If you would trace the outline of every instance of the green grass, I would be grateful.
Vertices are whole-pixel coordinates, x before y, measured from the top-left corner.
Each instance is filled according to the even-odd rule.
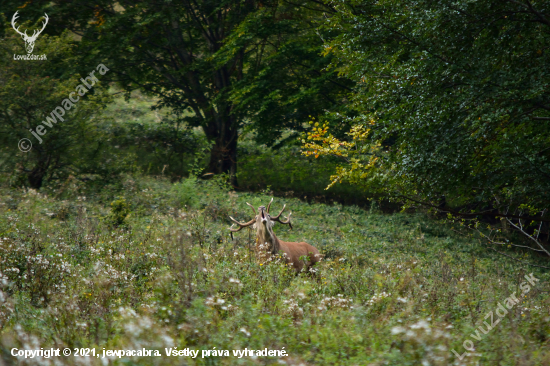
[[[115,365],[256,365],[260,364],[315,365],[468,365],[479,361],[481,365],[545,365],[550,363],[549,273],[534,267],[527,267],[487,249],[479,240],[458,234],[452,227],[419,213],[384,215],[375,206],[367,211],[353,206],[310,204],[294,198],[275,198],[273,210],[278,211],[284,202],[292,213],[294,230],[276,224],[274,231],[285,241],[305,241],[317,247],[325,256],[316,274],[295,274],[280,262],[258,263],[250,249],[254,235],[244,230],[229,238],[229,214],[240,220],[249,220],[252,211],[244,202],[257,206],[268,203],[270,196],[261,193],[231,192],[219,180],[199,181],[191,179],[175,184],[159,179],[128,177],[118,185],[94,191],[80,181],[70,182],[62,189],[41,192],[1,189],[0,194],[0,335],[2,360],[7,364],[21,364],[10,355],[11,348],[45,348],[148,349],[159,350],[163,357],[124,357],[111,360]],[[495,327],[478,341],[469,336],[484,320],[485,315],[519,288],[525,274],[533,272],[540,281]],[[165,356],[165,346],[198,350],[285,349],[289,357],[172,357]],[[102,364],[102,358],[61,357],[55,360],[65,364]],[[472,339],[476,354],[458,362],[451,349],[463,354],[463,341]],[[543,259],[505,248],[500,250],[530,262],[545,264]]]

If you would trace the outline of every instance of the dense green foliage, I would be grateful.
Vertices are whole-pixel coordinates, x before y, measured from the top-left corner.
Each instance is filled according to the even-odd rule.
[[[259,141],[273,144],[287,128],[301,130],[306,116],[321,114],[327,108],[342,107],[342,92],[348,88],[333,72],[325,70],[331,57],[321,55],[322,41],[312,24],[327,7],[315,1],[300,6],[285,2],[273,1],[192,1],[160,3],[148,0],[128,3],[106,0],[95,2],[93,7],[86,1],[59,2],[39,1],[34,6],[55,17],[62,18],[65,22],[52,24],[47,31],[53,33],[68,27],[82,38],[75,43],[78,66],[94,65],[101,62],[116,70],[110,77],[128,92],[138,89],[158,97],[158,107],[167,106],[174,110],[176,123],[183,122],[190,126],[202,128],[206,137],[212,144],[208,169],[212,173],[228,173],[236,186],[237,152],[237,140],[242,127],[256,130]]]
[[[476,240],[462,238],[448,225],[429,220],[422,214],[381,215],[374,205],[370,211],[336,205],[308,204],[295,199],[275,199],[274,210],[286,203],[293,213],[294,231],[280,225],[274,228],[279,237],[288,240],[305,240],[319,248],[325,257],[318,267],[319,273],[295,275],[279,261],[260,264],[248,249],[251,244],[247,231],[237,233],[233,242],[228,235],[229,215],[248,220],[251,211],[244,203],[267,204],[269,195],[230,192],[221,182],[190,179],[173,185],[166,181],[126,177],[122,190],[91,191],[84,183],[75,181],[63,192],[2,190],[0,209],[0,318],[2,358],[11,364],[10,347],[91,347],[111,349],[157,349],[163,357],[124,357],[111,360],[115,364],[141,364],[254,365],[276,363],[278,358],[215,357],[193,359],[165,356],[165,346],[203,350],[268,349],[285,349],[290,356],[279,358],[286,364],[340,365],[344,364],[435,365],[486,364],[515,365],[519,359],[525,366],[549,363],[547,344],[550,330],[548,273],[532,269],[539,283],[488,333],[478,341],[469,337],[484,320],[485,316],[518,289],[526,273],[521,264],[488,250]],[[463,340],[473,339],[477,355],[459,362],[450,349],[464,354]],[[128,229],[111,229],[104,217],[119,216],[123,210]],[[55,361],[75,365],[82,359],[61,356]],[[100,358],[85,358],[90,365],[103,364]],[[532,254],[525,252],[527,260],[538,261]]]
[[[402,199],[409,198],[437,207],[463,209],[463,213],[514,215],[531,219],[550,207],[550,116],[549,112],[550,83],[548,42],[550,34],[550,5],[546,2],[512,1],[408,1],[331,1],[335,8],[323,26],[338,35],[326,44],[326,53],[335,56],[335,65],[341,73],[357,82],[349,107],[357,114],[349,122],[367,133],[350,145],[331,144],[330,139],[321,139],[323,153],[347,156],[338,177]],[[369,166],[373,154],[379,158]]]
[[[219,53],[222,59],[244,48],[250,55],[249,70],[235,86],[229,95],[235,107],[247,119],[246,130],[255,132],[255,140],[259,143],[279,146],[287,141],[293,141],[299,132],[304,132],[304,123],[311,116],[324,115],[326,110],[346,110],[345,98],[352,84],[349,79],[339,77],[337,71],[328,67],[332,59],[331,55],[322,55],[323,47],[323,35],[315,26],[330,7],[319,2],[307,1],[298,5],[292,2],[280,1],[269,7],[262,7],[252,14],[235,29]],[[252,48],[246,45],[257,41],[259,46]]]
[[[17,186],[26,185],[39,189],[45,180],[63,180],[71,174],[79,174],[96,172],[102,168],[105,158],[96,148],[100,134],[97,130],[98,116],[109,98],[99,84],[72,107],[64,113],[63,120],[52,113],[57,108],[63,111],[62,104],[81,82],[70,65],[74,60],[69,42],[70,38],[66,34],[60,37],[52,36],[47,38],[44,46],[40,45],[36,47],[36,52],[48,54],[48,61],[13,61],[14,54],[20,54],[23,49],[19,35],[10,35],[4,38],[0,50],[0,145],[0,168],[2,173],[12,173],[12,183]],[[34,146],[29,152],[21,152],[18,148],[18,141],[24,138],[30,140]],[[43,130],[39,140],[33,136],[29,130],[36,130],[39,125]]]

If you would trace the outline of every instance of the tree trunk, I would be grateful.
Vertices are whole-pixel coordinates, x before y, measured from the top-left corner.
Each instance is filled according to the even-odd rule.
[[[238,117],[232,114],[233,108],[232,102],[228,101],[223,95],[226,91],[231,89],[232,82],[230,74],[227,67],[223,67],[214,73],[213,78],[213,83],[221,94],[216,102],[210,101],[210,104],[202,108],[206,117],[204,123],[203,128],[208,139],[215,143],[212,147],[209,164],[209,172],[216,174],[228,174],[230,179],[230,183],[234,188],[238,187],[237,176],[237,148],[238,130],[239,122]],[[213,45],[217,48],[218,44]]]
[[[44,155],[40,149],[37,149],[36,153],[38,154],[38,158],[35,166],[30,171],[23,168],[22,170],[26,172],[28,181],[30,187],[34,189],[40,189],[43,183],[44,178],[48,171],[49,166],[51,162],[51,156],[47,155]]]
[[[227,106],[221,107],[217,110],[223,113],[212,113],[204,129],[206,135],[209,141],[214,143],[210,152],[210,159],[208,169],[210,173],[219,174],[225,173],[229,175],[231,185],[236,188],[238,184],[236,175],[237,171],[237,157],[238,121],[230,114],[231,108]]]
[[[27,178],[28,176],[28,182],[31,188],[36,189],[40,189],[42,185],[44,176],[45,176],[46,172],[46,170],[39,166],[38,166],[28,173]]]
[[[230,141],[224,141],[220,138],[214,139],[214,144],[210,153],[210,159],[208,167],[209,172],[216,174],[228,173],[230,177],[230,182],[234,187],[238,186],[236,175],[237,171],[237,140],[235,137]]]

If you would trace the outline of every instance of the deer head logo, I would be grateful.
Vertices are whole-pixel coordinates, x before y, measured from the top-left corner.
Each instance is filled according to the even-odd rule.
[[[32,53],[35,43],[35,42],[37,38],[45,28],[48,22],[48,17],[46,13],[45,15],[45,21],[41,30],[39,31],[34,31],[32,36],[28,36],[25,29],[25,32],[23,33],[18,30],[20,26],[16,28],[16,20],[18,16],[18,11],[16,11],[12,18],[11,24],[15,31],[21,35],[25,43],[25,47],[27,51],[28,54]]]

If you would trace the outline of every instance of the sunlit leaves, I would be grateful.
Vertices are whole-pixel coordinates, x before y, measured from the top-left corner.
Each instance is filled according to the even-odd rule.
[[[344,159],[347,163],[347,167],[338,167],[335,175],[331,176],[331,184],[326,188],[328,189],[338,182],[347,181],[354,183],[359,183],[366,178],[370,170],[374,168],[379,158],[380,143],[371,141],[369,137],[370,128],[360,125],[353,126],[348,134],[352,139],[348,141],[339,139],[332,135],[329,131],[328,125],[319,126],[318,121],[313,124],[312,131],[307,133],[307,143],[305,139],[302,140],[304,149],[303,154],[307,156],[315,156],[315,158],[324,155],[335,156]]]

